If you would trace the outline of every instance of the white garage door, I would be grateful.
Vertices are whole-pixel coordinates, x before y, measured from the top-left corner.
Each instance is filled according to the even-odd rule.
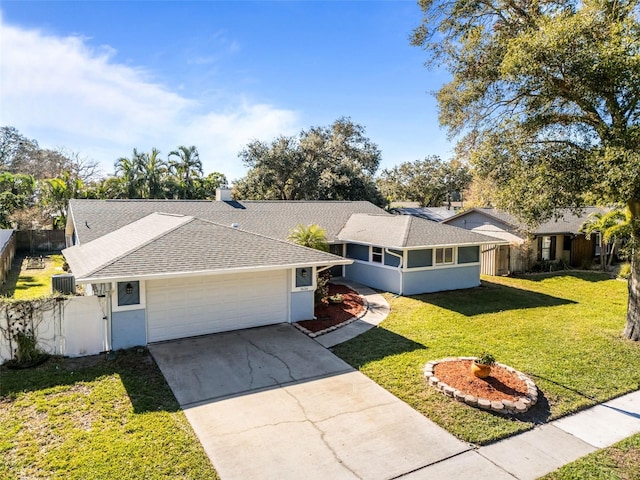
[[[288,290],[287,271],[266,272],[253,274],[239,274],[146,281],[146,297],[148,342],[152,342],[278,323],[287,321]]]

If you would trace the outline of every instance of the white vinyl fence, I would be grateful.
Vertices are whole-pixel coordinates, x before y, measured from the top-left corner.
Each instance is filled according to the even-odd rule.
[[[17,328],[31,328],[35,334],[38,348],[50,354],[73,357],[97,354],[106,350],[106,299],[95,296],[79,296],[75,297],[49,300],[42,302],[37,301],[33,302],[32,314],[27,315],[23,313],[28,306],[19,311],[4,306],[0,310],[0,363],[4,362],[13,358],[15,353],[15,342],[12,338],[12,332]]]

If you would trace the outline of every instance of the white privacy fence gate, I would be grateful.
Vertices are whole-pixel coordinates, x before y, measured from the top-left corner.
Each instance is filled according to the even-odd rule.
[[[16,333],[21,332],[30,332],[36,340],[38,348],[47,353],[72,357],[96,354],[107,350],[106,337],[106,299],[98,296],[80,296],[68,298],[56,298],[14,302],[0,302],[0,364],[15,357],[16,347]]]

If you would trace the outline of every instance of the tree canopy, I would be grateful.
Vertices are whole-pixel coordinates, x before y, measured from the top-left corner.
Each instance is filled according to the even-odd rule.
[[[215,171],[203,177],[202,164],[195,146],[180,146],[169,154],[169,159],[165,160],[158,149],[152,148],[149,153],[134,148],[130,157],[121,157],[114,162],[115,175],[99,179],[97,162],[80,158],[77,153],[69,153],[64,150],[46,150],[39,147],[37,141],[29,139],[12,127],[0,127],[0,228],[63,228],[66,218],[68,201],[73,198],[94,198],[99,199],[122,198],[169,199],[214,199],[217,187],[227,184],[227,178],[221,173]]]
[[[378,185],[385,198],[395,201],[401,200],[419,202],[422,207],[436,207],[452,201],[461,201],[462,193],[469,185],[472,177],[467,166],[456,160],[449,162],[443,162],[438,156],[431,156],[421,160],[417,160],[413,162],[406,162],[392,168],[383,170],[378,180]]]
[[[458,154],[471,160],[479,175],[491,177],[499,188],[496,202],[532,225],[546,219],[559,207],[582,207],[588,195],[603,204],[619,202],[627,205],[631,213],[633,237],[636,242],[640,239],[640,32],[638,0],[577,0],[513,1],[419,0],[424,15],[422,24],[413,32],[412,43],[425,49],[429,56],[427,65],[444,65],[452,75],[452,80],[441,88],[437,95],[440,109],[440,120],[452,136],[459,136]],[[626,336],[640,340],[640,261],[637,247],[633,259]]]
[[[203,177],[201,162],[196,146],[180,146],[175,150],[170,152],[168,161],[162,158],[160,151],[154,148],[149,152],[142,152],[134,148],[131,157],[120,157],[114,164],[116,176],[105,179],[97,187],[99,198],[133,198],[156,199],[210,199],[215,198],[215,192],[218,187],[227,183],[227,179],[222,173],[214,172]]]
[[[280,136],[269,143],[258,141],[251,142],[238,156],[249,170],[246,176],[234,184],[237,195],[246,199],[287,200],[368,200],[380,205],[384,203],[373,179],[380,163],[381,155],[377,146],[366,137],[364,128],[347,118],[340,118],[328,127],[314,127],[302,131],[296,136]]]

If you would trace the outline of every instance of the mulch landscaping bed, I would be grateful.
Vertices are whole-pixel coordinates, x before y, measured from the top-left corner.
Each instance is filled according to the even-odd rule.
[[[471,373],[471,360],[461,360],[454,362],[443,362],[436,365],[433,371],[437,377],[448,385],[463,392],[482,398],[492,400],[508,400],[513,401],[518,397],[527,395],[528,391],[526,383],[515,374],[497,366],[492,367],[490,376],[484,379],[480,379]]]
[[[363,298],[355,291],[343,285],[329,284],[329,297],[340,293],[343,297],[343,302],[339,304],[323,303],[315,307],[316,320],[307,320],[298,322],[298,324],[309,332],[316,333],[334,327],[338,326],[360,316],[364,312],[365,308]]]

